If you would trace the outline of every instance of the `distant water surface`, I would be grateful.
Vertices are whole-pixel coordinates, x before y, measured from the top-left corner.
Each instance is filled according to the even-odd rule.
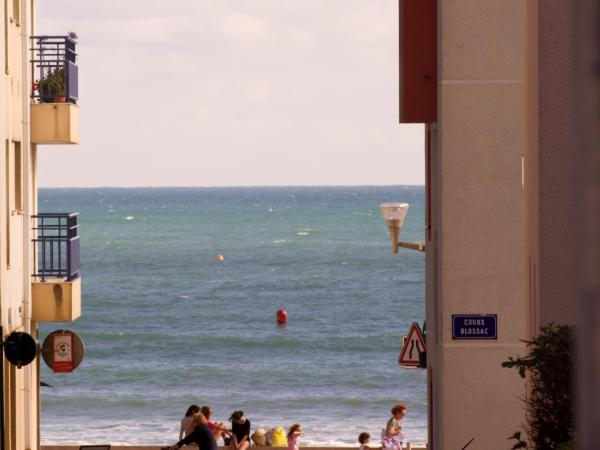
[[[401,337],[415,320],[421,324],[424,318],[424,259],[421,253],[404,250],[392,256],[389,235],[377,207],[381,202],[402,201],[412,204],[401,235],[404,240],[423,239],[423,187],[384,187],[40,189],[38,206],[41,212],[79,212],[83,292],[83,316],[69,324],[43,324],[40,341],[51,331],[66,326],[83,336],[86,347],[85,360],[73,374],[54,374],[44,365],[41,378],[56,387],[42,390],[42,442],[46,444],[82,443],[143,444],[172,444],[177,438],[180,419],[190,403],[211,404],[217,420],[225,420],[233,410],[243,409],[254,427],[289,426],[296,421],[303,424],[305,432],[300,445],[355,445],[358,432],[369,431],[374,445],[394,403],[405,402],[409,410],[404,423],[407,439],[414,443],[426,442],[426,372],[403,369],[397,365]],[[275,312],[282,307],[289,312],[289,324],[282,328],[275,325]]]

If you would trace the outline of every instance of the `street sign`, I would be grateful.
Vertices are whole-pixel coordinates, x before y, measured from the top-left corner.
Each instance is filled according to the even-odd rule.
[[[419,325],[415,322],[411,326],[410,330],[404,341],[404,343],[398,362],[400,365],[412,367],[419,367],[420,363],[420,353],[425,352],[426,348],[425,341]]]
[[[46,364],[56,373],[69,373],[78,367],[82,360],[84,355],[84,345],[80,337],[75,333],[69,330],[56,330],[47,336],[42,346],[42,356]]]
[[[409,336],[405,335],[401,337],[402,341],[401,349],[400,353],[398,357],[398,364],[401,365],[402,365],[401,360],[402,352],[405,346],[407,339],[407,337]]]
[[[452,316],[452,338],[456,340],[461,339],[467,339],[472,340],[476,339],[491,340],[497,339],[497,314],[457,314]]]
[[[73,372],[73,359],[72,336],[66,333],[64,334],[57,334],[53,335],[53,350],[54,348],[53,372],[57,373],[64,372]]]

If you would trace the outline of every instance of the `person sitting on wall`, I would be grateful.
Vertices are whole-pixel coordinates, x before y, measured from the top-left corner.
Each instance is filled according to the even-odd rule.
[[[199,412],[200,410],[199,406],[192,404],[188,408],[183,419],[182,418],[181,423],[180,430],[178,439],[180,440],[189,435],[190,435],[196,426],[196,421],[194,417],[193,418],[194,414]]]
[[[222,436],[224,439],[227,434],[231,435],[231,432],[226,428],[222,422],[215,422],[211,421],[212,410],[209,405],[204,405],[199,411],[206,417],[208,424],[209,429],[211,430],[217,442]]]
[[[244,415],[243,411],[239,410],[233,412],[230,418],[232,425],[231,432],[233,432],[231,446],[231,450],[247,450],[250,445],[250,422]]]

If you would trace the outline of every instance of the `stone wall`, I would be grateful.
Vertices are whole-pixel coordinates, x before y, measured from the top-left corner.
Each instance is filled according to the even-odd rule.
[[[111,446],[111,450],[160,450],[161,446]],[[79,446],[75,445],[43,446],[40,448],[43,450],[79,450]],[[300,450],[342,450],[355,449],[355,447],[300,447]],[[426,447],[412,447],[408,444],[407,450],[426,450]],[[219,447],[219,450],[228,450],[230,447]],[[189,446],[184,448],[194,449],[197,447],[195,446]],[[269,449],[272,447],[260,447],[261,450],[264,449]],[[251,449],[258,449],[259,447],[251,447]]]

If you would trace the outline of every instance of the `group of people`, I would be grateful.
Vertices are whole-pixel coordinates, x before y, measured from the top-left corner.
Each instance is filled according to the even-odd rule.
[[[235,411],[230,415],[231,428],[227,428],[222,422],[211,422],[212,409],[208,406],[191,405],[187,410],[185,416],[182,420],[179,435],[179,440],[175,445],[161,448],[164,450],[173,450],[193,443],[197,444],[200,450],[217,450],[217,440],[222,438],[225,446],[229,446],[231,450],[247,450],[251,444],[250,430],[252,425],[241,410]],[[298,450],[298,439],[302,432],[301,424],[293,424],[287,435],[288,450]],[[256,444],[256,431],[253,436]],[[266,440],[264,444],[255,445],[266,445]]]
[[[198,444],[199,450],[217,450],[217,440],[222,438],[225,446],[229,446],[231,450],[248,450],[251,444],[250,427],[250,422],[244,415],[243,411],[235,411],[230,415],[231,428],[227,428],[222,422],[211,422],[212,411],[209,406],[203,406],[191,405],[187,410],[184,418],[182,419],[178,442],[172,446],[163,448],[162,450],[173,450],[192,443]],[[364,432],[359,434],[358,439],[360,446],[360,450],[402,450],[404,438],[402,428],[399,423],[405,415],[407,410],[406,405],[398,404],[391,409],[392,416],[387,423],[386,428],[382,431],[380,447],[370,447],[370,433]],[[289,429],[287,435],[287,450],[299,450],[299,437],[303,434],[302,425],[294,424]],[[267,441],[259,438],[264,436],[264,430],[259,429],[251,436],[256,445],[267,445]],[[276,433],[280,430],[273,429],[271,433]],[[260,430],[262,434],[256,436]],[[273,446],[277,446],[274,441]]]

